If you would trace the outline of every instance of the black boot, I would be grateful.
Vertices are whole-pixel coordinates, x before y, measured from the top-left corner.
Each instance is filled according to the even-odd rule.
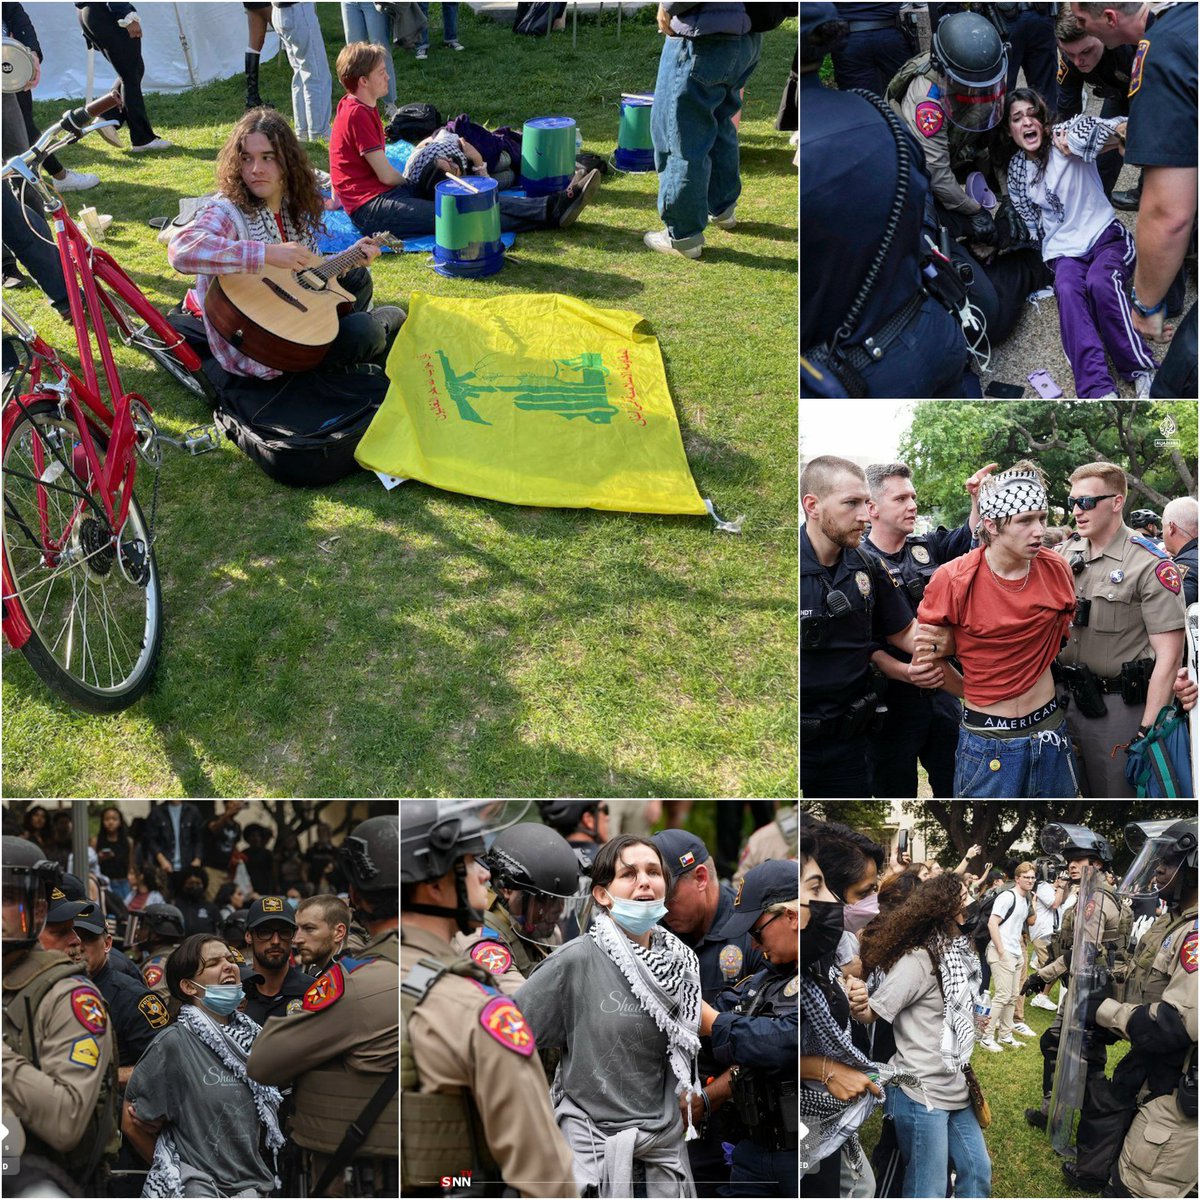
[[[1079,1173],[1076,1166],[1071,1163],[1067,1162],[1062,1164],[1062,1172],[1069,1184],[1078,1190],[1098,1195],[1102,1192],[1107,1182],[1105,1179],[1099,1179]]]
[[[1041,1109],[1026,1108],[1025,1113],[1025,1119],[1030,1125],[1043,1130],[1047,1129],[1048,1109],[1051,1096],[1047,1093],[1043,1098]]]
[[[1114,208],[1126,211],[1135,211],[1139,208],[1141,195],[1140,187],[1129,190],[1113,190],[1110,199]]]
[[[247,51],[244,56],[244,68],[246,83],[246,102],[245,107],[247,111],[257,107],[267,106],[261,97],[258,90],[260,54]]]

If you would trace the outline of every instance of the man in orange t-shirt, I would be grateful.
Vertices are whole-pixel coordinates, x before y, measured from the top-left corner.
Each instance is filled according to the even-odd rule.
[[[955,654],[963,667],[964,714],[958,742],[954,788],[956,797],[1063,798],[1079,795],[1078,776],[1063,711],[1056,697],[1050,667],[1068,635],[1076,599],[1071,574],[1065,562],[1041,545],[1048,513],[1045,480],[1035,464],[1024,461],[981,485],[979,496],[982,546],[940,568],[931,579],[918,610],[917,659]]]

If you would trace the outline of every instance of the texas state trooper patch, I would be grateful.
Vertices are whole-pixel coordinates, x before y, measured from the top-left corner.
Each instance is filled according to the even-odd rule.
[[[1163,587],[1174,594],[1179,594],[1181,590],[1181,579],[1175,563],[1169,560],[1162,560],[1156,565],[1154,573]]]
[[[927,139],[935,135],[943,128],[944,116],[941,106],[935,102],[926,100],[916,106],[914,117],[918,132]]]
[[[1180,948],[1180,964],[1187,973],[1194,973],[1197,968],[1197,944],[1198,934],[1194,929],[1185,939]]]
[[[509,970],[513,961],[510,951],[504,945],[494,942],[477,942],[470,950],[468,956],[479,965],[493,974],[502,974]]]
[[[731,981],[735,979],[740,975],[744,959],[744,954],[740,947],[732,943],[724,946],[719,954],[719,966],[724,979]]]
[[[156,1030],[167,1025],[169,1020],[169,1015],[165,1005],[157,995],[150,993],[143,997],[139,1002],[137,1007],[145,1017],[149,1025]]]
[[[157,986],[161,981],[163,977],[163,970],[157,966],[147,966],[143,973],[143,979],[147,986],[152,988]]]
[[[526,1057],[531,1056],[536,1048],[534,1035],[520,1011],[510,998],[502,995],[489,1002],[480,1013],[479,1021],[486,1032],[503,1046]]]
[[[302,1010],[311,1012],[320,1011],[333,1005],[344,994],[344,979],[340,965],[335,963],[330,966],[309,988],[303,996]]]
[[[90,987],[80,987],[71,992],[71,1005],[74,1015],[83,1027],[93,1033],[103,1033],[107,1027],[108,1019],[103,1003],[95,992]]]

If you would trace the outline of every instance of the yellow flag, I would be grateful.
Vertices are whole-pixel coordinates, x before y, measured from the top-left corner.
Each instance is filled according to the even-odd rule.
[[[517,504],[702,515],[707,510],[690,474],[657,340],[637,328],[642,318],[629,311],[596,308],[569,296],[513,294],[486,300],[463,300],[416,294],[387,361],[390,390],[357,449],[356,459],[365,468],[463,493]]]

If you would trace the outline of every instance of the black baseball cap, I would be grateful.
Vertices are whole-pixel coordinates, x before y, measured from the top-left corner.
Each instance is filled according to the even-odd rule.
[[[61,883],[52,887],[46,919],[47,923],[58,923],[76,920],[80,916],[89,917],[98,912],[96,905],[87,898],[86,890],[81,880],[73,874],[64,874]],[[97,915],[97,918],[103,926],[103,918]]]
[[[764,910],[774,904],[798,899],[799,879],[799,864],[793,860],[767,860],[749,870],[738,885],[731,913],[717,935],[727,940],[737,938],[747,933]]]
[[[297,928],[291,907],[283,896],[263,896],[253,902],[249,908],[245,928],[251,930],[265,923],[276,921],[289,925],[293,929]]]

